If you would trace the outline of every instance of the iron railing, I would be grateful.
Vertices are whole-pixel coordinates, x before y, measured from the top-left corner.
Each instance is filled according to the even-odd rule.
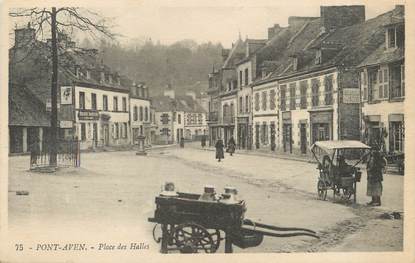
[[[59,167],[80,167],[80,141],[74,140],[59,140],[55,146],[51,146],[49,143],[45,143],[41,151],[37,145],[32,145],[31,149],[30,162],[30,169],[34,169],[39,168],[46,167],[50,165],[51,153],[51,147],[57,147],[56,148],[57,156],[56,165]]]

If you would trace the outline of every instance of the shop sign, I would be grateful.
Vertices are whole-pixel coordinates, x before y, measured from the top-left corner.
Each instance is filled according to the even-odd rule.
[[[62,86],[61,89],[61,104],[63,105],[72,104],[72,92],[73,88],[70,86]]]
[[[62,128],[73,128],[73,123],[74,122],[70,121],[61,120],[60,123],[59,127]]]
[[[356,103],[360,103],[360,90],[356,88],[347,88],[343,89],[343,103],[348,104]]]
[[[79,121],[80,120],[97,120],[99,119],[99,115],[98,111],[88,110],[80,110],[78,114]]]

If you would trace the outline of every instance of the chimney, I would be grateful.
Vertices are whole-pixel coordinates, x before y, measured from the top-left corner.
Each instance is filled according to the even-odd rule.
[[[274,26],[269,28],[268,29],[268,40],[272,39],[272,38],[280,32],[282,28],[281,28],[279,24],[274,24]]]
[[[31,28],[31,26],[29,22],[26,28],[15,29],[15,47],[28,47],[30,46],[34,43],[35,39],[35,29]]]
[[[304,17],[294,16],[290,16],[288,19],[288,23],[289,27],[290,27],[294,28],[302,26],[306,23],[316,19],[318,19],[318,17]]]
[[[338,28],[349,26],[360,23],[363,23],[365,20],[365,5],[352,5],[350,6],[320,6],[320,13],[322,24],[322,28],[323,26],[325,32],[335,31]]]
[[[172,88],[170,84],[169,83],[164,91],[164,96],[169,97],[172,99],[176,98],[175,97],[175,92]]]
[[[196,100],[196,93],[193,91],[188,91],[184,94],[187,96],[193,97],[191,98],[194,100]]]

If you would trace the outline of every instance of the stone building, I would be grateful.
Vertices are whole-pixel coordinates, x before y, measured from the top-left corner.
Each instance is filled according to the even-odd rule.
[[[360,85],[362,106],[361,127],[362,140],[372,146],[376,146],[381,147],[383,151],[391,153],[404,152],[405,147],[404,122],[405,77],[405,66],[404,59],[405,49],[404,10],[403,6],[397,6],[390,16],[382,23],[383,40],[381,45],[374,51],[359,65],[360,75]]]

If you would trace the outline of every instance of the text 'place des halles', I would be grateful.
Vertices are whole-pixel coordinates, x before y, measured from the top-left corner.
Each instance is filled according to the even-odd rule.
[[[374,14],[365,5],[315,6],[308,16],[276,13],[268,27],[258,28],[264,38],[243,37],[244,25],[241,21],[240,32],[227,32],[236,36],[232,43],[183,39],[179,35],[171,44],[164,43],[153,36],[134,38],[116,31],[110,24],[102,9],[66,7],[10,9],[9,88],[8,111],[9,165],[8,218],[9,232],[21,243],[17,247],[22,255],[39,256],[28,247],[49,247],[48,243],[31,244],[27,236],[63,238],[62,245],[53,241],[55,249],[67,244],[83,248],[70,253],[91,253],[102,244],[115,250],[130,250],[130,244],[135,244],[134,253],[369,252],[403,251],[403,197],[405,165],[405,12],[403,5],[393,6],[388,10]]]

